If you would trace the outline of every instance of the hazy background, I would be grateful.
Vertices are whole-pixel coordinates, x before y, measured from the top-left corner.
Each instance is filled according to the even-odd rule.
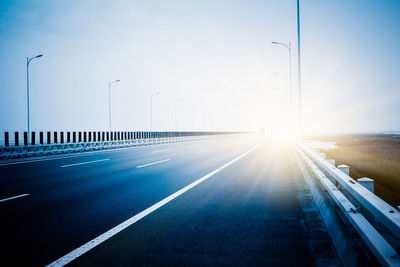
[[[178,130],[192,130],[192,116],[195,130],[253,130],[261,127],[274,128],[280,126],[284,105],[285,82],[272,72],[288,72],[287,51],[281,47],[271,46],[270,41],[293,42],[293,88],[297,88],[296,0],[266,1],[182,1],[44,1],[0,1],[0,131],[26,130],[26,58],[42,53],[43,57],[32,61],[30,66],[31,130],[108,130],[108,81],[118,79],[122,81],[112,86],[113,129],[118,130],[148,130],[150,126],[150,93],[156,90],[162,93],[154,97],[153,130],[174,130],[174,100],[184,100],[178,106]],[[304,109],[305,133],[369,132],[400,129],[400,74],[400,1],[337,0],[333,1],[301,0]]]

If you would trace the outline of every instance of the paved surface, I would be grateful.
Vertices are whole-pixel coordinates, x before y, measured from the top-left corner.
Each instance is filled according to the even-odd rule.
[[[29,195],[0,202],[2,244],[7,248],[2,251],[1,261],[15,263],[12,265],[41,266],[51,263],[190,184],[211,173],[208,178],[71,262],[71,265],[86,266],[194,265],[311,266],[316,262],[307,223],[294,186],[292,165],[285,145],[268,141],[256,136],[214,138],[191,142],[143,147],[25,163],[0,166],[0,200],[23,194]],[[329,238],[325,235],[323,244],[330,246]],[[230,161],[229,166],[219,169]]]

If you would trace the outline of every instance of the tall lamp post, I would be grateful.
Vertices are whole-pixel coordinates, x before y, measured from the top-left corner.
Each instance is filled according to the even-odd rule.
[[[151,132],[153,128],[153,98],[155,95],[159,95],[161,93],[159,91],[151,93],[150,98],[150,121],[151,125],[150,130]]]
[[[174,104],[174,108],[175,120],[175,131],[178,131],[177,116],[177,107],[178,103],[180,103],[183,101],[181,100],[176,100]]]
[[[40,54],[34,57],[28,58],[28,57],[26,58],[27,68],[27,126],[28,140],[30,140],[30,116],[29,93],[29,65],[32,60],[36,58],[42,57],[44,55]],[[28,142],[29,144],[29,141]]]
[[[109,99],[109,130],[111,133],[112,129],[112,124],[111,107],[111,86],[113,83],[120,82],[120,80],[116,80],[114,81],[109,81],[108,83]]]
[[[288,49],[289,63],[289,96],[290,104],[289,102],[290,110],[290,115],[292,112],[292,76],[291,57],[291,44],[290,42],[286,43],[272,41],[271,43],[275,45],[279,45],[287,48]]]
[[[299,96],[298,103],[299,108],[298,106],[299,112],[298,110],[299,116],[299,136],[302,137],[302,130],[303,132],[302,125],[302,97],[301,78],[301,48],[300,43],[301,45],[300,38],[300,4],[299,0],[297,0],[297,31],[298,43],[297,41],[298,47],[298,92]]]

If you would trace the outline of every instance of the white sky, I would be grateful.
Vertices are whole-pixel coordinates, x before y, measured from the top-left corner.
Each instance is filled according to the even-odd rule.
[[[198,106],[194,110],[194,130],[251,130],[263,127],[270,129],[282,126],[282,116],[287,108],[284,99],[285,82],[273,73],[288,73],[287,52],[283,48],[272,46],[270,41],[293,42],[293,90],[297,86],[296,1],[172,1],[3,1],[0,16],[0,81],[0,131],[26,130],[26,58],[43,52],[44,56],[31,62],[31,130],[108,130],[108,80],[121,79],[120,83],[113,85],[112,92],[113,129],[118,130],[148,130],[150,126],[150,92],[160,91],[160,95],[154,97],[153,130],[174,130],[174,101],[180,98],[184,101],[178,105],[178,130],[192,130],[192,106]],[[310,133],[359,132],[399,129],[400,118],[399,97],[400,38],[400,6],[394,1],[325,1],[309,0],[302,4],[304,119],[304,131]]]

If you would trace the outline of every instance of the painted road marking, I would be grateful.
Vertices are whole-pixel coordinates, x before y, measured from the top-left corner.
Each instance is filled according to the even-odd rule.
[[[31,195],[29,194],[22,194],[20,195],[19,195],[3,199],[0,200],[0,202],[4,202],[10,200],[23,197]]]
[[[136,168],[141,168],[157,164],[165,162],[171,160],[169,159],[166,159],[162,160],[150,163],[137,166]]]
[[[168,151],[171,149],[160,149],[162,150],[158,150],[150,152],[151,153],[158,153]]]
[[[118,225],[106,232],[88,242],[62,257],[46,266],[64,266],[92,249],[115,235],[127,228],[151,213],[155,211],[166,204],[179,196],[214,175],[222,170],[245,156],[250,153],[259,148],[263,143],[260,143],[246,152],[213,171],[169,196],[160,201]]]
[[[111,159],[100,159],[102,160],[97,160],[93,161],[83,162],[79,163],[71,164],[60,166],[62,168],[66,167],[70,167],[80,165],[89,164],[93,163],[107,161]]]

